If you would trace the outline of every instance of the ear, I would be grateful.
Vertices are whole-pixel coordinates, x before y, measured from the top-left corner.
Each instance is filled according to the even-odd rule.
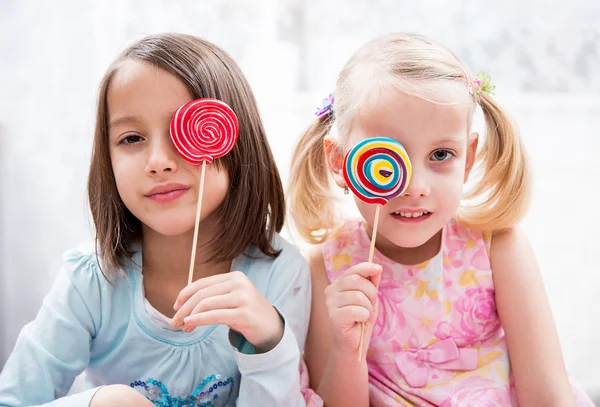
[[[331,138],[328,134],[323,141],[326,158],[328,164],[328,168],[336,184],[341,188],[346,188],[346,183],[343,176],[343,165],[344,159],[341,147],[337,141],[332,137]]]
[[[467,151],[466,164],[464,176],[464,182],[467,182],[470,173],[474,165],[477,151],[479,134],[475,132],[470,135],[468,140]]]

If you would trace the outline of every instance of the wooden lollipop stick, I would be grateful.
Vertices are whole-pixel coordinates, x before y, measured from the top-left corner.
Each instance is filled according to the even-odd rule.
[[[369,255],[369,260],[370,264],[373,261],[375,245],[378,227],[378,220],[381,206],[377,204],[376,210],[374,224],[373,230]]]
[[[374,255],[375,244],[377,233],[378,226],[378,222],[380,211],[381,205],[377,205],[376,210],[374,223],[370,249],[369,256],[369,263],[372,263]],[[364,323],[361,323],[361,335],[358,350],[358,361],[361,361],[363,344],[364,336]]]
[[[199,191],[195,224],[193,242],[188,280],[188,285],[192,283],[194,271],[196,251],[197,247],[198,231],[201,212],[203,193],[205,176],[206,166],[206,161],[202,161],[201,174]]]

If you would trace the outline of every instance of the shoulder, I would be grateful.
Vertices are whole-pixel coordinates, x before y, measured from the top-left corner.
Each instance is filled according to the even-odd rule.
[[[322,276],[326,276],[326,268],[324,259],[323,254],[323,244],[316,245],[311,247],[307,250],[306,256],[311,275],[313,279],[318,280],[322,278]]]
[[[515,226],[498,232],[494,232],[494,243],[491,248],[490,255],[490,259],[495,281],[504,277],[511,278],[512,276],[522,278],[530,271],[537,270],[538,267],[532,247],[523,229],[519,226]]]
[[[328,280],[327,275],[323,252],[326,242],[316,245],[310,245],[302,254],[298,248],[289,243],[284,239],[279,236],[276,237],[283,243],[284,247],[280,256],[285,263],[296,263],[302,265],[302,273],[310,277],[313,285],[317,285],[328,284]]]
[[[270,257],[263,254],[254,247],[241,259],[246,265],[240,264],[241,268],[246,270],[245,272],[252,282],[258,287],[269,287],[269,291],[278,286],[292,284],[300,282],[303,284],[310,284],[310,275],[308,265],[300,250],[277,233],[273,240],[273,247],[279,251],[279,255],[275,257]]]
[[[365,229],[364,220],[355,218],[347,220],[337,228],[331,232],[326,241],[315,248],[310,261],[312,270],[320,275],[325,274],[327,282],[335,280],[354,264],[359,263],[368,256],[371,241]]]
[[[311,277],[313,296],[321,301],[324,301],[324,290],[330,283],[329,274],[328,276],[325,260],[323,256],[323,249],[322,244],[310,248],[307,252],[307,256]]]
[[[351,247],[351,243],[355,243],[362,242],[365,237],[368,239],[364,229],[364,221],[360,218],[352,218],[345,221],[329,233],[326,240],[322,243],[321,248],[325,251],[337,248],[342,248],[347,245]]]
[[[494,232],[493,236],[494,244],[491,250],[491,255],[492,259],[507,256],[514,256],[527,250],[531,249],[529,240],[521,226],[516,226],[503,230]]]
[[[124,279],[121,277],[110,277],[104,273],[104,269],[94,241],[89,241],[83,243],[76,247],[65,251],[63,255],[63,264],[62,271],[63,277],[79,291],[83,296],[98,293],[100,296],[100,292],[108,289],[112,289],[123,284]]]
[[[275,234],[273,243],[273,247],[280,252],[278,256],[272,259],[272,264],[273,268],[286,267],[284,266],[294,265],[303,268],[307,268],[307,263],[305,258],[297,247],[289,242],[279,234]]]
[[[248,254],[236,259],[236,270],[243,272],[258,291],[270,302],[275,305],[285,314],[289,313],[288,306],[300,309],[310,303],[311,281],[309,267],[300,250],[277,234],[273,241],[273,247],[281,253],[276,257],[269,257],[259,252],[256,247],[249,249]]]
[[[83,285],[89,285],[94,283],[99,284],[102,275],[100,262],[97,253],[94,242],[90,241],[65,251],[63,255],[63,268],[64,272],[71,282],[76,286]]]
[[[85,243],[77,247],[66,251],[63,255],[63,263],[60,271],[54,281],[51,289],[44,299],[44,309],[51,310],[55,317],[74,318],[88,330],[94,337],[102,325],[103,308],[112,291],[110,283],[103,277],[96,255],[94,243]]]

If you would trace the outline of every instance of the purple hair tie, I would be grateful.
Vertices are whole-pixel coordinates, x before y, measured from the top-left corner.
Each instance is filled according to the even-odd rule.
[[[333,110],[334,98],[333,94],[329,94],[329,96],[322,101],[322,105],[318,107],[315,113],[319,117],[325,114],[333,114]]]

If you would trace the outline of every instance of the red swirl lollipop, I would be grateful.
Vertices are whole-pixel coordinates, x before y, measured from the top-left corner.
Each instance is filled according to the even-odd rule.
[[[205,98],[190,101],[179,108],[173,116],[170,126],[170,134],[174,145],[180,155],[191,164],[198,165],[202,163],[194,234],[189,273],[188,284],[192,283],[196,251],[206,168],[206,163],[210,164],[214,159],[222,157],[232,149],[238,139],[239,127],[236,115],[228,105],[220,100]]]
[[[239,127],[237,118],[231,107],[219,100],[206,98],[190,101],[179,108],[173,116],[170,127],[171,138],[179,154],[187,161],[195,165],[199,165],[203,162],[211,163],[216,158],[222,157],[232,149],[238,139]]]

